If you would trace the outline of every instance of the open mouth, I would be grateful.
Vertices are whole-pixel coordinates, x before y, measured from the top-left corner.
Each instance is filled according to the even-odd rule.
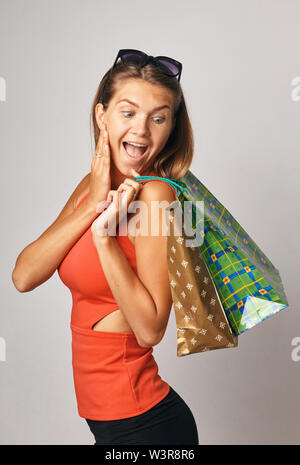
[[[148,146],[136,146],[132,144],[125,142],[122,143],[122,144],[128,156],[135,159],[139,159],[139,158],[143,157],[148,150]]]

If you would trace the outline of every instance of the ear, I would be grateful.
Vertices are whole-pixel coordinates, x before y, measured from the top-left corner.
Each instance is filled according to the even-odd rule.
[[[96,105],[95,110],[95,115],[98,127],[99,127],[100,130],[101,128],[104,116],[104,111],[103,104],[100,103]]]

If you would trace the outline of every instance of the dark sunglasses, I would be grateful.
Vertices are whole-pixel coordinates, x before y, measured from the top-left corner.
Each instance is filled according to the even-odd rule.
[[[120,58],[124,65],[133,65],[141,68],[150,62],[154,63],[160,71],[169,76],[174,77],[178,76],[178,83],[180,80],[182,69],[182,64],[179,62],[169,57],[163,56],[156,56],[158,57],[149,56],[145,53],[141,51],[133,49],[120,49],[116,58],[112,69],[114,68],[119,58]]]

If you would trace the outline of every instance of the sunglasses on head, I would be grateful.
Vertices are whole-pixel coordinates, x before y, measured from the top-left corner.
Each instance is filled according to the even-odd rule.
[[[150,62],[154,63],[159,70],[170,77],[174,77],[178,76],[178,81],[179,83],[182,70],[182,64],[179,62],[169,57],[163,56],[156,56],[158,57],[149,56],[145,53],[141,51],[133,49],[120,49],[114,63],[113,68],[114,68],[119,58],[120,58],[123,64],[128,66],[133,65],[141,68]]]

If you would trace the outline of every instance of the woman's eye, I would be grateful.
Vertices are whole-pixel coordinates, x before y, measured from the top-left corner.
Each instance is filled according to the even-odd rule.
[[[162,124],[160,123],[164,122],[165,118],[163,117],[154,117],[154,120],[158,118],[158,121],[154,121],[158,124]],[[132,112],[128,111],[122,111],[122,114],[127,118],[132,115]],[[127,114],[129,113],[129,115],[125,115]]]
[[[161,120],[157,122],[159,123],[157,124],[160,124],[166,119],[162,117],[156,117],[154,118],[158,118]]]
[[[132,113],[129,111],[123,111],[122,113],[124,114],[125,113]],[[126,116],[125,114],[124,116]]]

